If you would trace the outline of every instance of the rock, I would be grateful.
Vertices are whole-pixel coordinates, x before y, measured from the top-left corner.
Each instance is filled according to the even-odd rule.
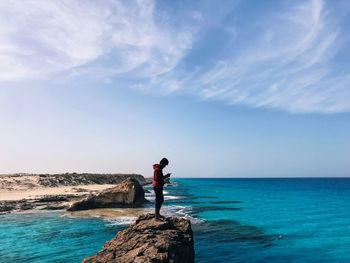
[[[43,186],[47,187],[68,186],[74,186],[94,184],[116,184],[120,183],[128,178],[132,178],[138,180],[139,184],[144,184],[145,180],[142,175],[134,174],[94,174],[84,173],[80,174],[76,173],[66,173],[64,174],[59,174],[39,175],[38,183]]]
[[[29,210],[34,208],[34,205],[30,203],[21,203],[19,206],[19,210]]]
[[[72,194],[40,195],[20,200],[0,200],[0,212],[1,214],[24,210],[35,209],[60,210],[69,208],[71,203],[86,197],[91,194],[98,194],[99,190],[91,190],[78,187],[81,186],[95,184],[118,184],[129,178],[136,180],[143,186],[146,182],[143,176],[136,174],[94,174],[84,173],[80,174],[76,173],[66,173],[64,174],[16,174],[0,175],[0,191],[4,190],[7,191],[14,190],[23,191],[35,189],[45,189],[53,187],[70,186],[78,186],[72,189],[76,192]],[[121,206],[124,207],[134,207],[140,205],[136,201],[135,204]],[[134,200],[141,200],[139,197]]]
[[[41,210],[60,210],[67,209],[69,206],[65,204],[59,203],[54,203],[56,204],[51,204],[42,208]]]
[[[8,212],[15,209],[16,207],[13,205],[9,204],[5,202],[1,202],[0,205],[0,212]]]
[[[72,188],[72,190],[74,190],[76,192],[90,192],[92,191],[84,188],[74,187],[76,188]]]
[[[193,236],[190,221],[186,219],[174,217],[166,218],[161,221],[156,221],[153,214],[142,215],[135,221],[137,222],[126,229],[118,233],[116,237],[106,243],[97,255],[84,259],[82,263],[142,263],[149,263],[153,262],[162,263],[193,263],[195,257]]]
[[[68,201],[70,196],[72,195],[46,195],[42,197],[41,197],[36,200],[36,202],[53,202],[64,201]]]
[[[115,187],[106,189],[99,193],[95,195],[91,195],[83,199],[72,204],[67,210],[70,211],[84,210],[97,208],[128,207],[140,207],[146,202],[144,190],[140,184],[137,180],[132,178],[129,178],[124,181],[116,186]]]
[[[10,190],[13,189],[19,189],[23,190],[30,189],[45,187],[75,186],[89,185],[94,184],[117,184],[123,181],[128,178],[133,178],[139,181],[140,185],[145,185],[147,183],[145,179],[142,175],[136,174],[103,174],[81,173],[66,173],[62,174],[0,174],[0,189]]]

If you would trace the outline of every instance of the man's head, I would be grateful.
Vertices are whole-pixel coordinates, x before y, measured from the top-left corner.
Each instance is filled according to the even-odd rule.
[[[162,161],[161,159],[160,164],[163,168],[169,164],[169,163],[168,159],[164,158],[162,158]]]

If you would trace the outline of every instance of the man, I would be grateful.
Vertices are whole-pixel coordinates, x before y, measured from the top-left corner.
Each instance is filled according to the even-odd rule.
[[[155,211],[155,216],[156,220],[161,220],[161,217],[165,217],[161,215],[160,214],[160,209],[164,201],[163,190],[164,183],[164,179],[170,177],[171,173],[164,175],[162,170],[169,164],[169,161],[165,158],[163,158],[160,162],[159,164],[155,164],[153,165],[154,173],[153,177],[154,181],[153,183],[155,195],[156,196]]]

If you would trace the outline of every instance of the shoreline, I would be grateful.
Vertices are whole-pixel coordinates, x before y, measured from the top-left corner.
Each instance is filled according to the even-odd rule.
[[[107,189],[112,188],[128,178],[136,179],[142,185],[147,185],[150,181],[139,174],[92,174],[86,173],[82,174],[72,173],[64,174],[22,174],[0,175],[0,215],[10,213],[21,211],[35,210],[65,210],[74,202],[94,194],[97,194]],[[96,212],[91,214],[96,215]]]
[[[76,195],[77,197],[82,196],[95,192],[101,191],[111,187],[116,186],[113,184],[96,184],[92,185],[82,185],[72,186],[50,187],[41,187],[33,189],[23,190],[6,190],[0,192],[0,201],[17,201],[25,199],[27,200],[36,199],[46,196],[67,195]]]

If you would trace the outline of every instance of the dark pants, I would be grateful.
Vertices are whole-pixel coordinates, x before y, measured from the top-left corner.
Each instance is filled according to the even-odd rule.
[[[162,204],[164,201],[163,191],[163,187],[154,187],[155,197],[156,195],[156,201],[155,206],[156,208],[160,208]]]

